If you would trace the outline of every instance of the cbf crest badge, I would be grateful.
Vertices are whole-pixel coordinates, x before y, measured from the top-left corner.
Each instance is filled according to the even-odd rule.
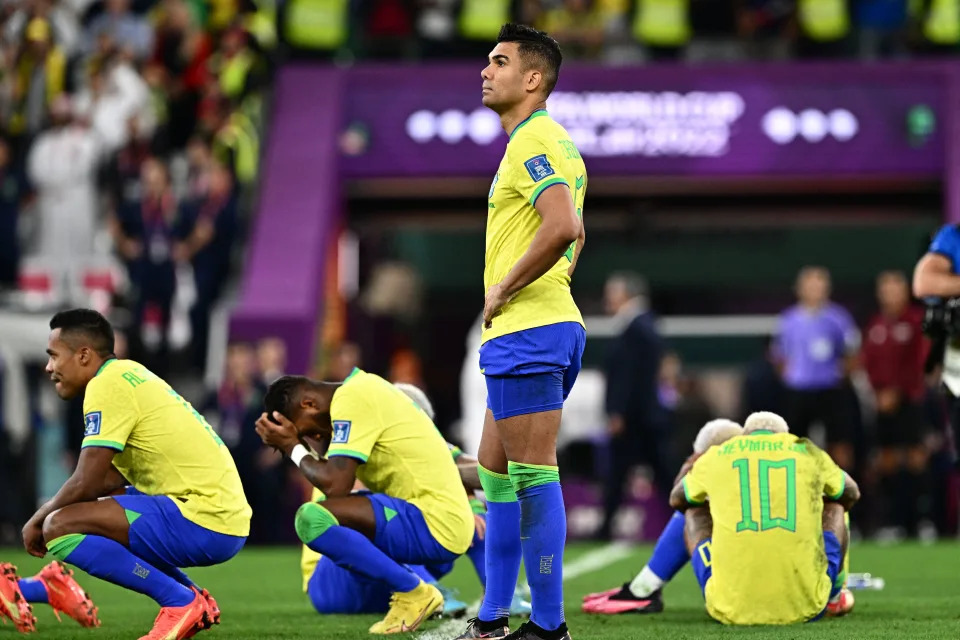
[[[101,419],[102,415],[100,411],[96,411],[85,414],[84,419],[84,437],[99,435],[101,428]]]
[[[343,444],[348,442],[351,428],[351,421],[333,421],[332,425],[333,431],[331,443]]]

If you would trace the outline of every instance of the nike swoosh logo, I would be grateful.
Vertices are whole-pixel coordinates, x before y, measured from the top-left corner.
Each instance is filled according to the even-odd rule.
[[[407,632],[414,631],[425,618],[428,612],[433,612],[435,603],[439,607],[439,603],[434,599],[423,611],[419,617],[409,626],[406,625],[405,621],[401,622],[400,632]]]
[[[20,614],[19,609],[14,602],[8,600],[0,594],[0,602],[6,610],[10,616],[16,623],[20,618]]]
[[[575,189],[579,189],[583,187],[584,183],[584,176],[580,176],[576,178],[575,187]]]
[[[166,640],[176,640],[179,635],[181,629],[186,621],[185,615],[178,623],[166,636]]]

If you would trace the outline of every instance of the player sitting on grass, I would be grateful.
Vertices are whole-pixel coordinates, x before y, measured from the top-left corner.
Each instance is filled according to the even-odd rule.
[[[16,567],[10,563],[0,563],[0,620],[9,619],[13,622],[15,629],[22,633],[36,631],[36,619],[32,611],[31,604],[41,603],[50,605],[59,621],[60,613],[64,613],[84,627],[96,627],[100,626],[96,608],[91,600],[73,577],[73,572],[59,562],[52,562],[31,578],[19,578]]]
[[[22,529],[26,551],[39,558],[48,553],[101,579],[152,598],[162,607],[151,632],[140,640],[181,640],[220,621],[216,602],[192,582],[179,568],[220,564],[237,554],[247,538],[251,513],[232,456],[205,420],[168,384],[136,362],[114,357],[114,333],[108,321],[95,310],[77,309],[56,314],[51,321],[46,370],[61,398],[68,399],[84,393],[84,439],[76,470],[51,500],[42,506]]]
[[[764,412],[752,414],[744,424],[744,434],[706,451],[671,493],[671,506],[686,513],[686,539],[696,577],[704,594],[708,614],[721,623],[743,625],[784,625],[817,619],[826,613],[832,599],[837,613],[845,613],[853,606],[849,592],[841,593],[843,580],[841,564],[849,538],[843,513],[859,499],[858,485],[838,467],[830,457],[811,442],[790,434],[785,420],[776,414]]]
[[[387,613],[391,594],[389,587],[382,582],[369,580],[360,575],[337,566],[334,562],[304,545],[301,561],[304,591],[317,611],[322,614]],[[457,599],[455,593],[438,582],[451,566],[446,564],[439,567],[410,566],[411,570],[428,583],[435,585],[444,597],[443,617],[460,617],[466,613],[467,605]],[[483,503],[472,497],[470,501],[476,523],[473,541],[467,553],[479,577],[482,586],[485,582],[485,511]],[[477,460],[448,444],[468,494],[479,488]],[[402,391],[421,408],[432,421],[435,416],[432,405],[422,390],[411,384],[395,383],[396,387]],[[529,617],[530,605],[516,592],[511,608],[511,615]],[[323,494],[315,487],[311,500],[315,502],[323,498]],[[317,448],[325,447],[324,443],[317,443]]]
[[[650,560],[630,583],[626,583],[620,588],[585,596],[582,608],[585,613],[599,614],[644,613],[658,613],[663,611],[662,588],[691,560],[684,539],[684,514],[676,511],[660,535]],[[684,463],[675,482],[679,482],[700,456],[709,449],[743,433],[742,427],[735,422],[725,419],[717,419],[706,423],[699,432],[693,444],[693,453]]]
[[[396,387],[380,377],[355,369],[343,383],[321,382],[298,376],[284,376],[270,386],[264,400],[266,411],[257,422],[257,430],[265,444],[276,447],[293,460],[305,477],[327,497],[320,502],[308,502],[298,510],[295,525],[301,541],[339,566],[388,586],[393,596],[388,614],[369,629],[375,635],[411,631],[444,606],[440,592],[403,564],[436,566],[450,563],[468,550],[474,535],[474,518],[458,471],[446,443],[426,414]],[[312,457],[300,441],[301,435],[330,440],[325,459]],[[373,493],[351,496],[357,478]]]

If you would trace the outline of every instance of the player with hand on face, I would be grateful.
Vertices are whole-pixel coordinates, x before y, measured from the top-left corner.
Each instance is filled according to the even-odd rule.
[[[257,422],[257,430],[264,442],[290,456],[306,478],[326,496],[322,501],[305,503],[297,513],[295,527],[302,542],[337,565],[370,581],[384,585],[392,595],[387,615],[369,629],[372,634],[389,634],[411,631],[443,607],[443,596],[407,565],[426,565],[436,570],[468,551],[474,536],[475,522],[464,487],[448,446],[427,415],[400,390],[378,376],[356,369],[341,383],[322,382],[299,376],[284,376],[270,385],[264,400],[266,411]],[[301,442],[301,436],[329,442],[325,457],[313,457]],[[352,494],[358,478],[371,493]]]
[[[853,608],[850,593],[842,588],[844,580],[842,565],[849,539],[843,513],[859,499],[858,485],[825,453],[808,440],[790,434],[785,420],[776,414],[760,412],[747,417],[743,435],[731,439],[700,457],[671,493],[671,506],[685,512],[687,544],[696,576],[704,594],[708,613],[720,623],[740,625],[781,625],[814,620],[829,612],[837,616]]]

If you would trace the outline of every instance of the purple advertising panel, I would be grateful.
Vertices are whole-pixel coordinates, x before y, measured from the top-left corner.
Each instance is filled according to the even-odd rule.
[[[939,178],[944,175],[949,73],[943,66],[903,64],[867,66],[843,65],[770,65],[744,68],[630,67],[611,68],[565,67],[547,106],[551,115],[568,129],[593,175],[732,176],[886,176]],[[348,72],[341,153],[343,174],[350,178],[386,177],[485,176],[494,173],[508,141],[495,114],[481,105],[481,65],[357,68]]]

